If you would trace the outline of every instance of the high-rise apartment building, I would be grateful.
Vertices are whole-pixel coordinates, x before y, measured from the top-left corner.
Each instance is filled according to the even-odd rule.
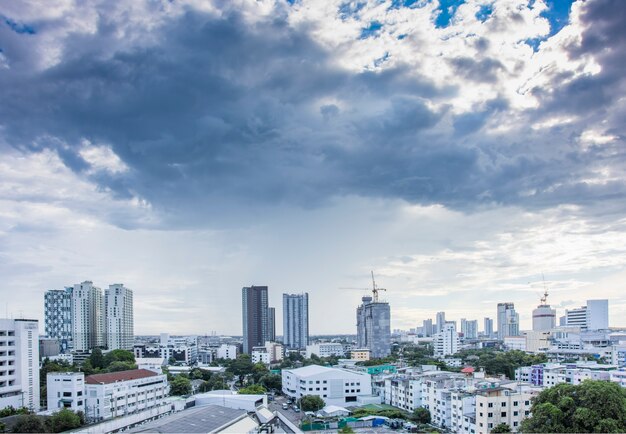
[[[464,339],[477,339],[478,335],[478,320],[471,320],[461,319],[461,330],[464,336]]]
[[[39,348],[38,321],[25,319],[0,319],[0,409],[10,406],[17,408],[25,407],[33,411],[38,411],[40,407]]]
[[[494,335],[493,330],[493,319],[486,317],[484,319],[484,335],[487,337],[491,337]]]
[[[357,308],[357,344],[358,348],[368,348],[372,358],[379,358],[388,356],[391,351],[390,305],[386,302],[374,301],[371,296],[362,297],[362,305]]]
[[[72,314],[73,346],[75,351],[87,351],[93,348],[105,346],[107,341],[105,335],[105,314],[103,294],[100,288],[94,286],[92,281],[87,281],[74,285],[72,293]]]
[[[435,357],[443,357],[457,353],[459,348],[459,337],[454,323],[448,322],[443,325],[441,332],[435,334],[433,339],[434,353]]]
[[[243,330],[243,352],[251,355],[253,347],[260,346],[264,346],[266,342],[272,340],[273,315],[268,306],[268,286],[251,286],[242,288],[242,308]]]
[[[514,303],[510,302],[505,302],[503,303],[498,303],[497,308],[498,338],[502,339],[507,336],[519,336],[519,315],[515,312]]]
[[[45,334],[50,338],[58,340],[60,345],[60,352],[68,352],[72,347],[72,288],[68,287],[62,290],[50,290],[45,292],[44,299],[44,320]]]
[[[446,322],[445,317],[445,312],[438,312],[436,315],[436,323],[435,332],[438,333],[442,331],[444,326]]]
[[[577,326],[581,328],[581,330],[601,330],[608,329],[609,325],[608,310],[608,299],[603,299],[599,300],[588,300],[586,305],[576,309],[566,310],[566,326]]]
[[[422,328],[424,337],[430,337],[432,336],[434,332],[433,327],[433,323],[432,319],[428,319],[423,321],[423,326]]]
[[[309,321],[308,298],[308,293],[302,294],[283,294],[283,343],[286,348],[295,349],[305,349],[309,343]]]
[[[275,308],[273,307],[268,307],[268,336],[267,341],[274,342],[275,342],[276,338],[276,327],[275,312]]]
[[[107,348],[110,350],[116,349],[133,350],[134,336],[133,297],[133,291],[127,288],[122,284],[114,284],[109,286],[105,291],[106,321],[106,326]]]

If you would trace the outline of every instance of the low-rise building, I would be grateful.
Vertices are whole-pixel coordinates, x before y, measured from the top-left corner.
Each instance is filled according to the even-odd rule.
[[[281,344],[273,342],[266,342],[264,346],[256,346],[252,348],[251,359],[253,363],[261,363],[268,364],[278,362],[283,359],[283,347]]]
[[[47,392],[47,409],[50,411],[64,408],[68,408],[74,411],[85,411],[85,380],[84,373],[80,372],[52,372],[47,374],[46,390]]]
[[[523,419],[529,416],[531,405],[531,399],[539,393],[538,388],[534,391],[514,390],[504,387],[495,387],[476,390],[476,434],[488,434],[496,426],[503,423],[508,425],[513,432],[517,432]]]
[[[166,375],[161,374],[145,369],[137,369],[89,376],[85,379],[86,411],[86,416],[89,421],[100,421],[155,407],[165,402],[169,392],[169,388]]]
[[[303,368],[282,370],[282,389],[283,393],[297,400],[306,395],[319,395],[327,405],[352,406],[362,404],[363,399],[372,399],[371,375],[344,369],[330,368],[317,365],[310,365]]]
[[[306,357],[310,358],[312,354],[316,354],[319,357],[331,357],[329,356],[344,357],[345,353],[344,346],[340,343],[336,343],[324,342],[310,345],[307,345],[306,350]]]
[[[367,349],[355,349],[351,350],[350,354],[350,358],[353,360],[362,361],[366,361],[370,360],[370,350],[366,348]]]

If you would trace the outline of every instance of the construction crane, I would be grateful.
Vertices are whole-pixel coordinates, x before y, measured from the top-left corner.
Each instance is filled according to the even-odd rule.
[[[544,289],[544,293],[541,297],[540,299],[541,305],[546,305],[547,301],[548,293],[548,289],[545,282],[545,278],[543,273],[542,272],[542,277]]]
[[[372,283],[372,289],[368,288],[346,287],[342,287],[338,289],[343,289],[366,290],[371,290],[373,295],[373,301],[374,303],[378,302],[378,295],[379,291],[387,291],[387,289],[378,287],[375,281],[374,275],[373,271],[371,271]]]

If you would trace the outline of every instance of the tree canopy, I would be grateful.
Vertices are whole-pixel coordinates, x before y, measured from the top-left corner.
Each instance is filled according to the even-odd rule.
[[[303,411],[311,411],[315,412],[323,408],[325,404],[324,400],[320,397],[316,395],[305,395],[300,400],[300,406]]]
[[[251,395],[262,394],[266,393],[266,389],[261,385],[257,384],[255,384],[239,389],[238,393],[240,394]]]
[[[626,390],[615,383],[603,381],[586,380],[579,385],[561,384],[542,391],[533,402],[531,410],[532,416],[522,421],[522,431],[530,433],[544,432],[548,433],[561,432],[577,432],[581,433],[602,432],[626,432]]]
[[[191,381],[187,377],[180,375],[176,375],[174,379],[170,381],[170,395],[175,396],[183,395],[187,395],[191,394],[192,390]]]

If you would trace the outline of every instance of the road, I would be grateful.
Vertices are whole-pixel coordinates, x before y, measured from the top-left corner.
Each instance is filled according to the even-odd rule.
[[[268,401],[268,406],[271,411],[277,411],[281,413],[293,423],[294,425],[299,426],[301,421],[305,416],[304,412],[300,412],[296,413],[293,409],[292,404],[287,411],[283,409],[283,404],[287,402],[288,398],[284,396],[276,396],[273,401]]]

